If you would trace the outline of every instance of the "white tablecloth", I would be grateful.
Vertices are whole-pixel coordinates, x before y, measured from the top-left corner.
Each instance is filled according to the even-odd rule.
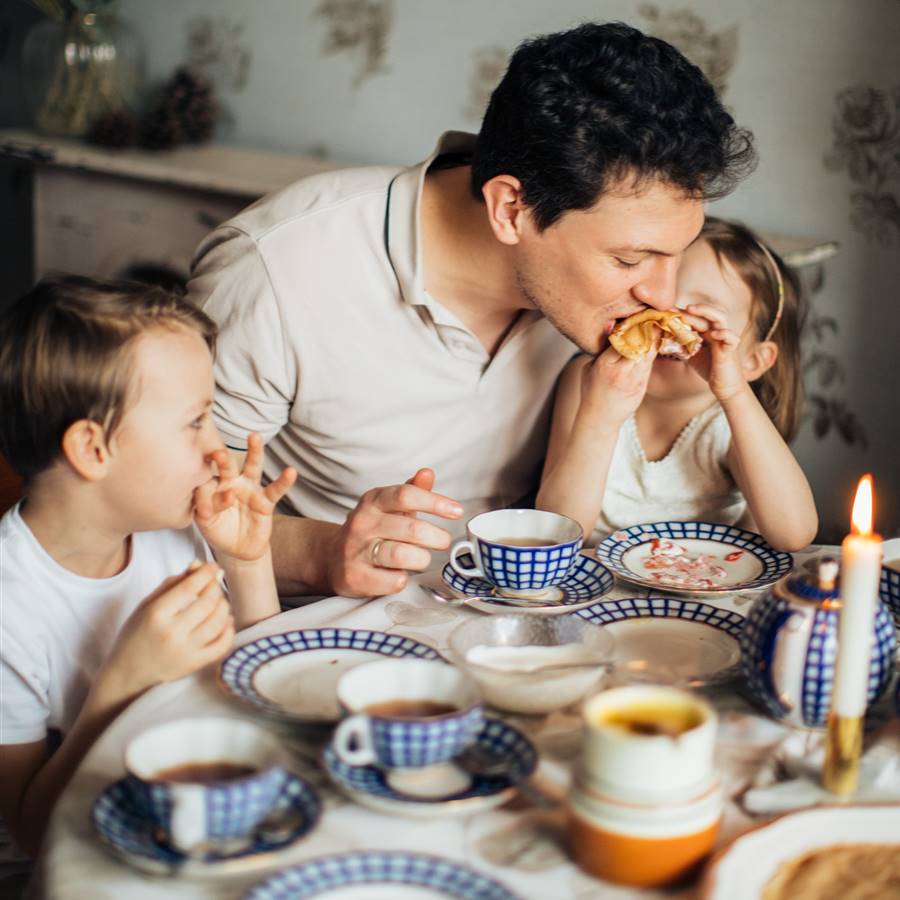
[[[60,900],[162,900],[241,897],[248,887],[280,868],[328,853],[367,849],[421,851],[461,861],[497,879],[524,898],[563,900],[567,898],[692,897],[696,887],[663,893],[634,891],[606,884],[582,873],[566,856],[561,812],[535,809],[520,801],[466,818],[411,819],[382,815],[356,805],[332,788],[326,776],[316,768],[312,753],[299,771],[317,787],[324,801],[324,814],[312,833],[283,852],[270,870],[213,881],[145,876],[114,857],[95,837],[88,815],[91,803],[103,787],[123,775],[123,750],[129,740],[148,726],[179,717],[207,715],[245,716],[249,713],[225,697],[216,684],[212,670],[152,689],[122,714],[94,745],[58,804],[36,870],[32,895]],[[417,584],[421,579],[437,585],[439,568],[417,578],[400,594],[371,601],[332,597],[281,614],[239,634],[238,643],[297,628],[328,626],[375,629],[405,635],[445,651],[449,632],[464,617],[482,614],[462,608],[449,608],[426,597]],[[734,802],[775,745],[785,737],[787,729],[753,712],[731,689],[721,688],[709,694],[720,714],[717,762],[728,801],[719,843],[724,843],[754,824]],[[565,779],[578,751],[581,722],[575,709],[541,717],[506,717],[532,738],[542,757],[542,771],[549,777]],[[707,602],[744,613],[758,593],[732,595]],[[642,589],[617,585],[610,597],[646,596]],[[812,548],[796,556],[800,563],[816,550]]]

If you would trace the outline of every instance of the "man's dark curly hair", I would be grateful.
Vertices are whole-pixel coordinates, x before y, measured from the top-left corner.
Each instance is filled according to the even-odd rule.
[[[621,178],[656,179],[684,190],[686,195],[710,200],[726,195],[756,164],[751,132],[738,127],[701,71],[672,46],[622,23],[584,24],[569,31],[542,36],[523,42],[514,53],[503,79],[492,94],[472,156],[472,192],[480,200],[484,183],[500,174],[512,175],[522,183],[523,199],[543,231],[570,209],[589,209],[609,186]]]

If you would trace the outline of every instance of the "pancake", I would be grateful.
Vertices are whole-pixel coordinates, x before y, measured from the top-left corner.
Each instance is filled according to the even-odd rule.
[[[679,310],[659,310],[648,308],[630,316],[617,324],[609,336],[610,344],[624,357],[634,360],[640,359],[655,349],[661,355],[686,360],[698,352],[702,344],[702,337],[684,321]]]

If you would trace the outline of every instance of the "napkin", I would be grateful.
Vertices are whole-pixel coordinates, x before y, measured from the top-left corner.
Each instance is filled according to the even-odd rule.
[[[825,755],[825,732],[793,732],[779,744],[769,760],[758,772],[741,799],[742,806],[751,815],[778,814],[797,808],[826,803],[833,804],[842,800],[821,786],[821,776]],[[854,803],[900,803],[900,720],[895,719],[866,740],[859,771],[859,785],[856,793],[848,799]]]

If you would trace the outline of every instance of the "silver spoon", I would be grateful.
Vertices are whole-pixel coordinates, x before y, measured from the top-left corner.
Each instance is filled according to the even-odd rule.
[[[466,595],[459,597],[441,591],[427,585],[421,584],[420,588],[429,596],[451,606],[458,607],[467,605],[474,601],[486,601],[499,604],[524,608],[541,608],[552,605],[541,599],[512,598],[490,595]]]

